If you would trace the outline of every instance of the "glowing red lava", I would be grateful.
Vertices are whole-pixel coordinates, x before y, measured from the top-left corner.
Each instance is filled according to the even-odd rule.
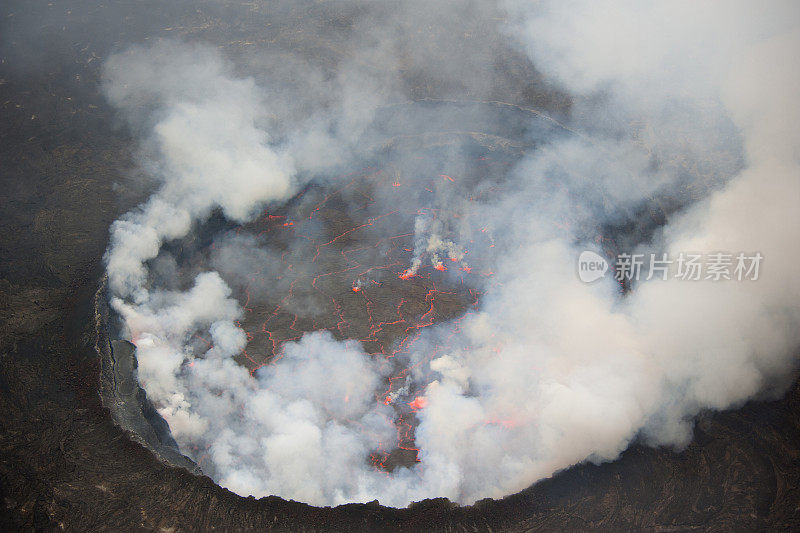
[[[426,407],[428,402],[426,398],[422,396],[417,396],[413,401],[408,403],[412,410],[416,411]]]
[[[507,429],[511,429],[519,426],[519,421],[512,419],[491,419],[484,422],[488,425],[498,425],[503,427]]]
[[[420,462],[415,442],[416,413],[427,406],[427,398],[419,396],[412,399],[405,396],[410,374],[425,368],[460,330],[461,320],[473,313],[479,297],[478,290],[467,287],[463,279],[447,288],[437,286],[448,283],[433,272],[449,270],[443,263],[421,266],[419,270],[408,266],[414,257],[413,232],[397,232],[400,215],[408,220],[419,214],[438,216],[441,209],[430,206],[402,212],[392,211],[376,215],[370,208],[376,202],[370,194],[376,183],[400,187],[400,180],[383,181],[380,170],[367,169],[338,190],[327,191],[314,201],[281,215],[264,213],[258,221],[236,230],[250,231],[257,236],[270,235],[270,245],[280,250],[280,260],[286,268],[281,272],[269,272],[265,269],[253,273],[250,283],[240,294],[245,317],[237,324],[246,332],[248,344],[241,357],[252,373],[264,365],[273,365],[282,358],[284,343],[298,340],[308,331],[328,330],[338,339],[352,339],[360,343],[368,354],[390,371],[384,389],[376,394],[375,402],[392,408],[397,437],[391,442],[379,442],[370,457],[376,468],[389,471],[397,466]],[[424,329],[449,320],[450,335],[446,340],[429,348],[425,357],[411,364],[409,358]],[[253,288],[279,282],[284,292],[263,298]],[[296,254],[287,244],[293,240],[310,246],[309,257]],[[342,216],[340,204],[344,198],[359,205],[348,214],[363,216]],[[434,179],[455,182],[449,175],[432,176],[425,190],[432,191]],[[468,273],[473,269],[450,257],[460,271]],[[311,304],[319,313],[310,315],[300,311]],[[318,228],[308,222],[313,219],[321,221]],[[403,191],[388,189],[396,194],[405,194],[405,183]],[[415,278],[415,283],[398,283],[411,278]],[[324,228],[332,229],[331,234],[324,234]]]
[[[406,280],[416,275],[410,270],[406,270],[398,275],[398,278],[402,280]]]

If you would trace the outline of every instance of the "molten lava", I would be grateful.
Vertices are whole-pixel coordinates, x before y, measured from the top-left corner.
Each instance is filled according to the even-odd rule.
[[[420,462],[415,442],[416,412],[427,406],[427,398],[419,395],[407,403],[397,400],[404,395],[411,374],[422,369],[443,350],[460,329],[460,321],[474,312],[479,292],[466,286],[463,278],[458,286],[438,287],[449,282],[438,278],[431,271],[449,270],[442,262],[419,269],[408,266],[414,250],[412,231],[397,231],[400,222],[422,214],[438,217],[443,210],[431,205],[403,212],[393,211],[376,214],[371,210],[373,189],[381,183],[384,188],[401,186],[400,180],[382,181],[381,173],[373,171],[356,176],[340,189],[326,191],[307,203],[298,202],[298,208],[280,215],[264,212],[257,221],[237,228],[235,232],[248,231],[259,238],[268,238],[286,268],[279,272],[270,272],[266,269],[255,272],[240,293],[244,317],[236,324],[245,331],[248,343],[242,354],[242,361],[253,374],[263,365],[273,365],[282,358],[284,343],[299,340],[307,331],[329,330],[339,339],[353,339],[389,370],[386,388],[375,396],[375,401],[392,409],[397,433],[396,440],[378,443],[370,457],[376,468],[389,472],[397,466]],[[424,329],[449,319],[451,335],[439,345],[432,346],[426,357],[411,364],[409,358]],[[340,204],[345,199],[360,205],[362,219],[342,217]],[[281,294],[260,296],[257,287],[271,284],[270,276],[285,287]],[[294,240],[309,244],[310,256],[295,254],[289,244]],[[322,311],[315,315],[302,314],[309,302]],[[463,273],[472,271],[456,258],[448,257]],[[434,176],[425,190],[432,191],[434,178],[455,182],[450,176]],[[413,278],[416,283],[398,283]],[[282,226],[290,230],[277,233]]]
[[[408,403],[412,410],[416,411],[426,407],[428,402],[426,398],[422,396],[417,396],[413,401]]]
[[[410,269],[403,272],[398,275],[398,278],[402,280],[406,280],[416,275],[414,274]]]

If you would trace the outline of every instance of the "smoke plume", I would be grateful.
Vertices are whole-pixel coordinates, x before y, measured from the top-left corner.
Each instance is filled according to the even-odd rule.
[[[109,59],[105,68],[105,93],[140,139],[141,171],[159,184],[149,200],[113,224],[107,262],[112,302],[137,350],[139,379],[185,453],[202,462],[205,473],[240,495],[278,495],[319,505],[375,500],[394,506],[441,495],[463,504],[513,493],[578,462],[615,460],[634,440],[679,448],[691,441],[693,417],[705,409],[729,409],[759,395],[778,395],[791,380],[800,338],[800,284],[793,274],[800,234],[800,109],[794,101],[800,87],[800,10],[793,2],[772,2],[757,9],[749,2],[659,2],[647,5],[623,0],[608,2],[507,2],[499,7],[463,2],[438,3],[430,21],[503,19],[482,53],[501,45],[524,53],[547,80],[572,96],[570,114],[521,148],[519,160],[499,177],[477,176],[464,186],[443,173],[431,193],[436,210],[417,211],[415,195],[398,200],[387,189],[371,191],[375,212],[403,211],[414,253],[395,271],[413,277],[425,262],[471,269],[491,266],[492,276],[472,282],[482,297],[464,315],[425,329],[405,354],[403,384],[384,400],[385,382],[400,363],[368,353],[358,339],[340,340],[325,331],[310,332],[284,344],[278,357],[252,374],[236,361],[249,342],[239,324],[246,304],[233,296],[250,287],[253,296],[290,292],[293,278],[313,269],[319,250],[298,236],[279,250],[253,237],[224,233],[215,237],[213,257],[183,278],[180,255],[165,248],[192,235],[213,216],[243,224],[283,205],[310,183],[345,188],[344,168],[375,159],[409,177],[438,174],[445,167],[470,175],[468,153],[445,149],[437,162],[421,162],[402,150],[386,150],[400,134],[432,121],[458,122],[459,113],[390,113],[416,97],[402,76],[407,65],[436,77],[454,99],[492,101],[503,81],[473,75],[487,59],[412,39],[405,30],[426,22],[414,6],[366,10],[343,39],[349,55],[326,67],[282,53],[238,64],[206,45],[171,42],[132,48]],[[607,236],[625,253],[759,253],[764,257],[759,280],[691,281],[655,277],[622,286],[611,278],[587,285],[576,276],[577,257],[586,248],[608,256]],[[373,451],[397,439],[395,397],[413,398],[420,463],[385,471],[367,459]],[[317,303],[311,295],[292,311],[312,321]],[[465,250],[481,238],[492,245],[484,257]],[[277,277],[259,287],[247,277],[257,271]],[[293,257],[293,272],[276,274],[286,256]],[[303,227],[312,236],[326,231],[312,220]],[[508,126],[499,110],[487,122]],[[367,277],[354,281],[355,293],[373,279]],[[645,223],[657,206],[663,218]],[[344,199],[355,213],[356,198]]]

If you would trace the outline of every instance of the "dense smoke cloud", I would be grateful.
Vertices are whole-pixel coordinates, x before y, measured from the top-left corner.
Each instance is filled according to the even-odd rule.
[[[137,348],[139,379],[184,450],[208,449],[211,477],[240,494],[274,494],[322,505],[373,499],[397,507],[426,497],[445,496],[461,503],[512,493],[577,462],[613,460],[637,437],[656,445],[684,446],[691,437],[691,418],[703,409],[732,407],[763,391],[779,393],[795,363],[800,285],[792,275],[800,224],[798,107],[793,100],[800,83],[798,9],[788,1],[757,10],[749,4],[666,2],[650,6],[621,2],[508,3],[507,39],[528,53],[538,69],[574,95],[569,135],[548,134],[505,176],[499,193],[481,204],[479,217],[408,220],[416,245],[412,272],[424,261],[465,260],[462,244],[485,232],[494,235],[495,280],[454,335],[443,342],[448,324],[425,332],[410,358],[416,365],[407,387],[425,391],[415,438],[423,468],[397,468],[391,473],[376,470],[366,459],[377,443],[394,440],[393,411],[376,398],[388,370],[359,346],[317,331],[284,346],[281,359],[251,375],[232,360],[248,343],[235,322],[243,313],[230,288],[256,269],[281,268],[275,253],[247,236],[222,236],[210,263],[216,271],[199,273],[188,287],[162,281],[175,276],[161,246],[187,235],[217,208],[227,219],[244,223],[266,206],[289,200],[304,180],[335,182],[333,169],[362,157],[375,157],[374,145],[392,132],[379,124],[380,110],[413,97],[397,72],[404,59],[482,98],[495,94],[490,82],[452,71],[448,48],[434,50],[388,28],[406,28],[420,16],[399,8],[360,19],[371,31],[348,35],[351,59],[337,63],[334,75],[303,61],[263,58],[250,64],[254,77],[240,75],[209,47],[168,42],[115,55],[106,64],[106,94],[142,138],[142,169],[162,183],[149,201],[114,224],[107,260],[112,300]],[[582,284],[574,271],[579,251],[598,248],[595,237],[610,228],[625,228],[653,203],[669,205],[667,224],[614,232],[627,252],[759,252],[766,258],[758,281],[643,281],[621,290],[613,280]],[[436,189],[436,203],[452,214],[471,209],[451,189]],[[288,100],[284,92],[295,78],[309,81]],[[464,6],[448,3],[431,16],[437,20]],[[201,347],[192,336],[206,332],[213,348]],[[458,151],[445,155],[448,164],[464,164]],[[399,155],[384,162],[415,169]],[[300,239],[286,253],[307,254]],[[278,68],[272,82],[263,65]],[[425,347],[446,345],[436,356]]]
[[[269,136],[259,125],[267,111],[253,80],[232,77],[219,56],[206,47],[162,45],[145,52],[139,48],[110,58],[106,65],[106,76],[114,81],[106,85],[108,101],[123,110],[131,123],[153,131],[147,151],[148,172],[161,179],[162,184],[158,191],[144,206],[115,223],[112,232],[111,250],[108,256],[109,284],[115,293],[124,296],[132,295],[141,288],[146,276],[143,262],[156,257],[162,242],[187,235],[193,220],[208,215],[213,207],[218,207],[232,220],[244,221],[264,202],[287,199],[294,191],[292,163],[269,144]],[[139,124],[141,117],[150,118],[149,110],[155,115],[154,124]]]
[[[133,126],[150,132],[141,153],[144,168],[163,182],[150,200],[115,223],[111,229],[111,244],[107,257],[112,302],[136,345],[140,379],[181,445],[208,447],[212,456],[213,476],[226,486],[243,493],[283,494],[319,504],[362,498],[353,470],[364,469],[370,442],[387,440],[393,433],[389,415],[371,398],[379,377],[374,364],[356,347],[344,347],[323,334],[309,335],[299,344],[286,346],[280,367],[259,374],[257,381],[231,358],[246,346],[246,334],[233,323],[242,313],[229,288],[217,272],[199,273],[190,289],[183,291],[152,287],[146,262],[157,257],[162,243],[184,237],[216,208],[231,220],[246,221],[265,203],[286,200],[296,189],[296,173],[287,150],[272,143],[262,125],[269,110],[252,78],[236,78],[216,52],[205,46],[165,42],[149,48],[135,48],[111,58],[105,68],[107,97],[124,112]],[[212,347],[196,359],[188,342],[196,332],[208,332]],[[236,276],[234,263],[225,260],[225,247],[220,250],[224,274]],[[346,408],[338,413],[332,400],[347,396]],[[247,257],[237,255],[238,266],[248,267]]]
[[[504,285],[484,300],[483,312],[465,325],[468,348],[454,355],[460,372],[469,371],[469,385],[442,370],[439,382],[428,385],[428,403],[417,435],[424,459],[447,462],[464,474],[458,497],[469,502],[484,495],[498,496],[519,489],[559,469],[586,459],[611,460],[639,434],[653,444],[685,445],[691,437],[691,417],[702,409],[735,406],[778,380],[777,392],[788,380],[798,342],[798,283],[791,275],[798,239],[798,137],[791,127],[798,116],[790,94],[798,87],[797,41],[797,8],[785,4],[760,14],[747,9],[697,10],[688,4],[673,3],[644,8],[620,3],[617,9],[581,2],[546,4],[522,15],[527,21],[517,34],[541,70],[551,72],[574,91],[597,91],[581,117],[589,137],[556,143],[533,154],[517,169],[521,193],[501,201],[493,220],[514,222],[516,244],[498,270]],[[730,128],[729,119],[741,136],[745,168],[734,174],[728,159],[737,160],[736,142],[731,140],[722,163],[711,169],[722,188],[697,204],[676,213],[661,232],[640,243],[641,251],[692,252],[762,252],[766,277],[752,283],[660,281],[643,282],[621,299],[613,285],[582,286],[574,274],[579,249],[595,245],[585,240],[588,226],[623,215],[661,191],[686,185],[687,176],[657,158],[667,156],[711,160]],[[652,133],[653,153],[646,159],[637,138],[607,130],[590,115],[596,99],[626,118],[642,121]],[[505,432],[482,422],[507,419]],[[699,47],[708,38],[715,46]]]

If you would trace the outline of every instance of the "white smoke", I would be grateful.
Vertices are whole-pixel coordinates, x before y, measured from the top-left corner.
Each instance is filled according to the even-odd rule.
[[[255,379],[232,358],[247,346],[245,333],[234,324],[242,310],[217,272],[202,272],[187,291],[169,291],[149,286],[147,262],[156,257],[163,243],[187,235],[193,225],[218,208],[231,220],[245,221],[267,202],[285,200],[296,190],[291,159],[272,144],[259,123],[268,111],[253,80],[234,77],[218,54],[207,47],[166,42],[147,49],[137,47],[110,59],[105,68],[107,97],[127,115],[130,124],[151,130],[145,153],[147,168],[163,181],[160,189],[143,205],[113,224],[111,243],[106,257],[113,308],[119,313],[137,349],[139,379],[181,445],[209,452],[212,473],[223,485],[239,492],[258,495],[281,494],[317,504],[341,503],[366,497],[361,491],[365,481],[353,473],[361,469],[366,475],[379,476],[368,465],[367,457],[377,443],[390,442],[396,433],[387,409],[372,397],[381,377],[376,366],[357,346],[346,346],[321,333],[309,334],[299,343],[286,345],[279,365],[262,369]],[[197,331],[208,333],[211,348],[196,351],[190,343]]]
[[[443,236],[445,234],[442,222],[425,215],[418,215],[415,220],[414,231],[414,254],[409,268],[405,271],[404,276],[416,275],[426,258],[433,267],[439,269],[446,268],[443,263],[447,259],[456,262],[463,262],[465,255],[462,246]]]
[[[615,285],[586,286],[573,274],[583,235],[553,223],[562,220],[579,229],[608,206],[622,213],[666,184],[674,187],[681,178],[667,167],[648,171],[636,138],[608,136],[599,128],[587,139],[570,139],[535,154],[519,168],[522,191],[533,190],[544,180],[560,177],[566,193],[506,199],[491,217],[505,224],[512,220],[520,247],[507,255],[497,272],[503,288],[485,297],[482,312],[464,324],[467,348],[447,355],[462,370],[454,378],[452,362],[427,389],[428,402],[417,433],[423,461],[445,461],[462,477],[455,498],[469,503],[483,496],[502,496],[582,460],[612,460],[638,435],[655,444],[684,445],[691,437],[691,417],[702,409],[734,407],[774,384],[779,393],[790,377],[800,339],[798,332],[800,284],[791,272],[798,259],[800,186],[798,110],[792,95],[800,87],[798,10],[795,4],[772,4],[772,10],[754,12],[751,5],[668,3],[644,6],[630,3],[550,2],[518,8],[525,23],[517,34],[538,65],[578,92],[603,91],[604,106],[650,126],[655,150],[679,154],[687,138],[689,149],[706,157],[723,131],[714,129],[730,117],[743,141],[745,168],[726,183],[722,189],[689,210],[673,217],[651,249],[671,252],[760,252],[765,258],[764,277],[755,282],[655,281],[641,283],[622,300]],[[698,120],[677,123],[678,116]]]
[[[265,120],[267,109],[253,80],[233,77],[220,57],[209,48],[198,46],[162,44],[147,51],[136,47],[123,54],[111,57],[105,65],[106,93],[110,102],[122,110],[131,122],[138,125],[154,116],[154,124],[142,124],[143,128],[153,128],[147,161],[158,162],[147,169],[162,182],[161,187],[145,205],[115,223],[111,230],[111,244],[108,255],[109,286],[119,296],[139,295],[146,278],[144,262],[157,256],[161,243],[187,235],[193,221],[208,215],[213,208],[220,208],[229,219],[246,221],[254,210],[266,202],[287,199],[294,191],[294,169],[291,161],[270,145],[270,139],[259,123]]]
[[[362,130],[380,98],[370,99],[362,117],[354,103],[368,86],[385,95],[396,94],[379,82],[352,91],[337,77],[341,117],[313,122],[308,132],[288,131],[283,144],[270,137],[271,106],[254,80],[235,76],[219,55],[205,47],[167,44],[114,56],[106,66],[108,97],[149,140],[143,148],[145,171],[162,181],[150,201],[113,224],[107,260],[112,301],[137,345],[140,380],[182,447],[208,456],[209,475],[239,494],[274,494],[322,505],[373,499],[397,507],[426,497],[445,496],[461,503],[512,493],[577,462],[612,460],[638,436],[654,444],[684,445],[691,437],[691,418],[702,409],[733,407],[772,386],[777,394],[796,361],[800,284],[793,276],[800,225],[800,107],[793,101],[800,87],[800,13],[792,2],[775,2],[757,10],[749,3],[661,2],[647,5],[619,0],[602,4],[585,1],[508,5],[512,33],[539,69],[575,94],[574,123],[584,134],[556,141],[526,157],[510,178],[510,192],[487,207],[479,223],[505,235],[498,245],[497,287],[481,299],[481,309],[461,322],[461,333],[437,359],[422,350],[413,357],[424,364],[415,375],[427,398],[415,436],[423,468],[398,468],[390,473],[375,470],[366,456],[396,436],[391,411],[376,400],[384,371],[354,343],[341,343],[318,331],[284,347],[283,357],[252,375],[233,360],[248,340],[234,322],[242,311],[217,273],[201,273],[187,291],[168,291],[150,285],[148,265],[164,243],[184,236],[216,208],[232,221],[245,221],[266,203],[286,200],[297,188],[296,168],[316,168],[319,160],[305,153],[313,146],[330,155],[353,149],[358,135],[337,128]],[[624,220],[652,196],[698,183],[711,192],[703,200],[677,214],[640,249],[671,252],[760,252],[765,257],[761,280],[750,282],[643,281],[622,298],[614,282],[584,285],[575,276],[575,262],[591,225]],[[460,253],[460,247],[438,230],[415,253]],[[701,177],[691,177],[682,164],[700,161],[713,167]],[[197,332],[207,332],[213,347],[201,349],[190,338]]]

